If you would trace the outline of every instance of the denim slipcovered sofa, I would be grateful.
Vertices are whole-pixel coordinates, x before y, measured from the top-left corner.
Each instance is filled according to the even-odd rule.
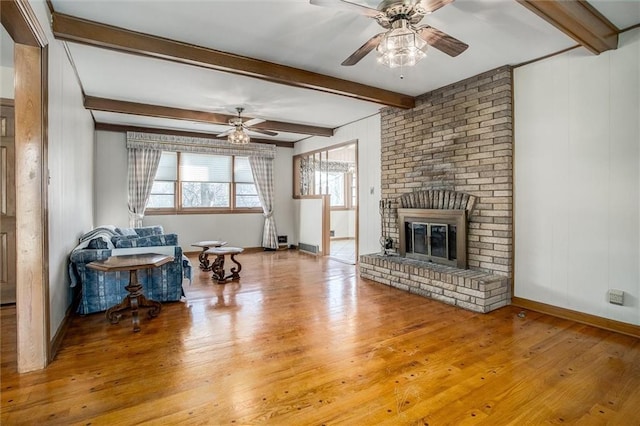
[[[139,281],[142,285],[146,297],[160,302],[177,301],[184,295],[182,287],[183,278],[191,279],[191,264],[183,254],[176,234],[164,234],[162,226],[154,226],[138,228],[117,228],[113,226],[100,226],[80,238],[80,243],[70,255],[70,276],[71,286],[81,285],[81,300],[77,312],[81,314],[86,314],[103,311],[121,302],[128,293],[125,287],[129,282],[129,271],[103,272],[88,268],[87,264],[96,260],[103,260],[113,256],[147,253],[154,253],[174,256],[174,261],[160,267],[141,270],[137,272]]]

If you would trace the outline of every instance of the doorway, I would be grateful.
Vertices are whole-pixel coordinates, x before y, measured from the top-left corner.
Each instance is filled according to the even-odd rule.
[[[328,244],[322,244],[322,254],[341,262],[356,265],[358,246],[358,174],[357,141],[351,141],[322,149],[294,156],[294,198],[308,198],[322,196],[329,196],[329,208],[326,209],[328,217],[323,217],[321,221],[329,226],[323,226],[322,241]]]
[[[14,101],[14,42],[2,25],[0,32],[0,143],[0,305],[16,304],[16,203],[15,178],[15,124]]]
[[[338,170],[328,173],[328,192],[331,196],[330,209],[330,237],[330,257],[341,262],[356,265],[356,214],[358,199],[356,142],[328,149],[328,170]]]
[[[14,143],[15,131],[14,110],[13,99],[7,99],[3,97],[0,101],[0,188],[1,192],[0,201],[0,305],[15,304],[16,300],[16,202],[15,179],[15,147]]]

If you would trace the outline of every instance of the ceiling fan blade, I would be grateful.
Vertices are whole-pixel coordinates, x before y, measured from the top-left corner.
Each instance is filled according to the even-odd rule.
[[[366,42],[351,55],[343,61],[341,65],[346,66],[351,66],[356,64],[362,59],[369,53],[378,46],[381,40],[385,33],[379,33],[371,38]]]
[[[259,124],[265,121],[267,121],[266,120],[258,118],[253,118],[243,123],[243,124],[245,127],[249,127],[254,125]]]
[[[455,0],[421,0],[417,2],[427,13],[431,13],[439,9],[444,6],[453,2]]]
[[[236,129],[232,128],[222,133],[216,135],[217,138],[219,138],[227,136],[235,130]]]
[[[381,13],[379,10],[368,7],[367,6],[345,0],[310,0],[310,4],[319,6],[336,8],[340,9],[353,11],[361,14],[367,16],[374,18]]]
[[[431,46],[453,57],[457,56],[466,50],[469,46],[465,43],[441,31],[429,26],[423,26],[416,30],[420,37],[424,40]]]
[[[246,128],[247,131],[261,134],[269,136],[277,136],[278,134],[277,132],[273,132],[273,131],[259,129],[251,128]]]

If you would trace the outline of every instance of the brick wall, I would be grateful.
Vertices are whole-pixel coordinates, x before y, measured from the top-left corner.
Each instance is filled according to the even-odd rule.
[[[512,114],[512,71],[510,67],[501,67],[418,97],[415,108],[408,110],[385,108],[381,114],[382,139],[381,143],[382,179],[381,194],[383,199],[390,199],[395,208],[398,196],[408,192],[430,189],[446,189],[469,193],[478,197],[469,225],[468,246],[468,264],[470,268],[507,276],[511,275],[513,265],[512,252],[513,219],[512,214],[513,193],[512,182],[513,123]],[[385,217],[386,229],[394,241],[394,249],[398,244],[397,217],[393,211]]]

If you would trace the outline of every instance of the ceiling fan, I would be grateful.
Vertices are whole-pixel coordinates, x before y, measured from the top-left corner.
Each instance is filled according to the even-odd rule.
[[[386,31],[373,36],[342,63],[343,66],[351,66],[357,63],[375,48],[379,54],[379,61],[391,67],[402,66],[411,66],[424,57],[427,46],[431,46],[453,57],[457,56],[466,50],[469,46],[465,43],[439,30],[428,25],[416,26],[425,16],[454,1],[455,0],[383,0],[376,9],[360,4],[345,0],[310,0],[310,3],[318,6],[335,7],[354,11],[376,20]]]
[[[241,107],[236,107],[237,117],[234,117],[229,120],[229,125],[233,126],[232,128],[215,136],[219,138],[227,136],[229,142],[236,144],[245,144],[249,142],[250,138],[247,132],[252,132],[270,136],[278,136],[277,132],[259,129],[249,128],[266,120],[255,118],[244,122],[241,114],[245,109]]]

